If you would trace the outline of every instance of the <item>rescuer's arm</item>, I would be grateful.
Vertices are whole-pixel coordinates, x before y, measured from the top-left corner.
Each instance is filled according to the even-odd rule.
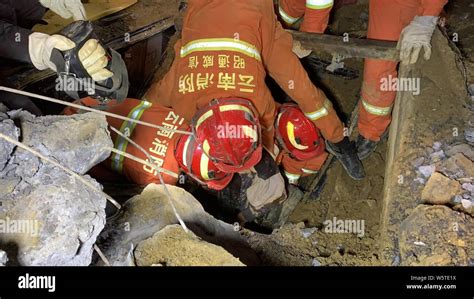
[[[297,103],[308,118],[312,120],[321,131],[326,139],[332,142],[340,142],[343,138],[343,125],[337,116],[330,102],[322,91],[313,85],[306,72],[299,60],[292,51],[293,39],[291,35],[283,29],[279,23],[274,23],[272,33],[263,31],[263,35],[268,34],[271,36],[263,36],[264,48],[263,52],[264,64],[269,74],[292,99]]]

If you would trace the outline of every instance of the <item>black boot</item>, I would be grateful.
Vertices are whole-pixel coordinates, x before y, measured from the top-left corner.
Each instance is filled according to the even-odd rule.
[[[349,137],[345,137],[342,141],[338,143],[334,143],[326,142],[327,146],[327,150],[337,158],[341,163],[351,178],[355,180],[362,180],[365,176],[364,170],[361,161],[357,158],[356,148],[353,142],[349,141]]]
[[[379,142],[375,141],[370,141],[372,140],[367,139],[360,135],[358,135],[356,142],[357,154],[360,160],[362,160],[366,158],[373,152],[374,152]]]

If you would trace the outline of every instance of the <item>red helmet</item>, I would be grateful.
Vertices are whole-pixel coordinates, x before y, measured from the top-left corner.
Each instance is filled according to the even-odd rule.
[[[215,164],[218,169],[225,172],[238,172],[249,169],[254,166],[260,161],[262,153],[261,132],[258,115],[249,100],[237,98],[215,99],[198,111],[194,117],[192,123],[192,128],[197,140],[202,147],[204,152]]]
[[[208,188],[219,191],[225,188],[229,184],[233,177],[233,173],[226,173],[219,170],[215,165],[203,152],[201,146],[197,143],[195,138],[191,135],[182,135],[179,139],[174,152],[175,157],[182,170],[200,183],[208,186]]]
[[[278,116],[275,124],[278,143],[295,158],[299,160],[306,160],[317,156],[321,154],[325,151],[325,145],[318,129],[311,120],[308,119],[298,106],[299,105],[287,103],[280,107]]]

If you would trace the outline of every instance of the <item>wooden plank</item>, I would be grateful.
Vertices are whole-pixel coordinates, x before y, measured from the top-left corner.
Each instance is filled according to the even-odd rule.
[[[382,59],[386,60],[399,61],[399,52],[396,48],[397,43],[395,42],[363,39],[349,37],[346,42],[342,36],[336,36],[324,34],[308,33],[291,30],[286,30],[293,35],[294,39],[300,41],[303,46],[309,49],[326,52],[332,54],[339,54],[345,57]]]
[[[108,0],[89,0],[89,2],[83,4],[86,11],[88,20],[93,21],[98,20],[102,18],[118,12],[123,10],[137,3],[138,0],[116,0],[112,1]],[[68,19],[64,19],[50,10],[46,14],[43,19],[47,24],[38,24],[33,27],[33,31],[38,32],[49,34],[54,34],[58,32],[68,25],[74,22],[72,18]]]

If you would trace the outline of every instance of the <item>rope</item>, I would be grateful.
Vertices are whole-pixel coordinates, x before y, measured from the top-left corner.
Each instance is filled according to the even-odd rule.
[[[192,132],[180,130],[171,129],[166,127],[160,126],[146,122],[141,121],[126,117],[116,114],[96,109],[73,103],[71,103],[53,98],[39,95],[23,91],[2,86],[0,86],[0,91],[4,91],[22,95],[35,98],[46,101],[52,102],[58,104],[75,108],[91,112],[107,116],[123,120],[146,126],[157,129],[173,132],[179,134],[188,135],[192,135]]]

